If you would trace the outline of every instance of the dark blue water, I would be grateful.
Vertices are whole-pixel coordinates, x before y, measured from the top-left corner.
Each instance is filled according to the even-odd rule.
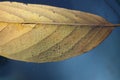
[[[10,60],[6,59],[1,57],[0,64],[0,80],[120,80],[120,28],[116,28],[107,39],[104,40],[99,46],[94,49],[83,55],[79,56],[63,61],[51,63],[44,63],[40,64],[32,63],[28,63]],[[120,23],[120,3],[118,3],[120,0],[9,0],[12,1],[17,1],[21,2],[28,3],[45,4],[50,5],[67,8],[72,9],[74,9],[88,12],[99,15],[105,18],[109,21],[113,23]],[[6,0],[2,0],[4,1]]]

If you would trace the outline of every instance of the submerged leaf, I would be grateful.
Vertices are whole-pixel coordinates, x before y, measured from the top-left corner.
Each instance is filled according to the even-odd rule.
[[[84,53],[94,48],[95,47],[107,37],[113,29],[113,27],[108,27],[102,26],[104,25],[99,26],[99,24],[107,24],[112,25],[112,24],[108,22],[104,19],[96,15],[79,11],[65,9],[63,8],[53,7],[45,5],[27,4],[20,3],[14,2],[0,2],[0,55],[11,59],[24,61],[31,62],[50,62],[62,60]],[[74,25],[77,24],[89,24],[84,26],[80,25]],[[97,26],[88,26],[92,24],[98,24]]]

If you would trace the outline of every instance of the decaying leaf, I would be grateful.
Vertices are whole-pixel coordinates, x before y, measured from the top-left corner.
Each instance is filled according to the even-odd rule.
[[[113,25],[104,19],[96,15],[95,15],[88,13],[72,10],[65,9],[61,8],[53,7],[45,5],[27,4],[20,3],[14,2],[0,2],[0,55],[11,59],[24,61],[31,62],[50,62],[62,60],[84,53],[94,48],[95,47],[108,36],[113,29],[113,27],[97,26],[89,26],[87,25],[94,24],[106,24]],[[84,26],[80,25],[69,25],[72,24],[89,24]]]

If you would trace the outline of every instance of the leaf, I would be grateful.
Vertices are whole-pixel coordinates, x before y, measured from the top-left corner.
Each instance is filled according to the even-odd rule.
[[[102,42],[110,33],[113,29],[113,27],[106,27],[102,25],[100,27],[99,24],[106,24],[113,25],[104,19],[103,18],[96,15],[84,12],[55,7],[47,6],[47,5],[27,4],[20,3],[16,2],[0,2],[0,55],[11,59],[23,61],[32,62],[40,62],[38,63],[45,62],[49,62],[58,61],[70,58],[71,57],[79,55],[88,51],[92,49]],[[83,26],[81,25],[75,25],[77,24],[88,24]],[[98,24],[97,26],[91,25],[93,24]]]

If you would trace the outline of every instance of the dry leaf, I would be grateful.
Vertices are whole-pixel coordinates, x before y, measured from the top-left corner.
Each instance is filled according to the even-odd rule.
[[[40,62],[38,63],[45,62],[50,62],[62,60],[84,53],[94,48],[95,47],[108,36],[113,29],[113,27],[97,26],[87,26],[89,25],[92,24],[107,24],[112,25],[104,19],[96,15],[91,14],[83,12],[54,7],[44,5],[26,4],[14,2],[0,2],[0,55],[11,59],[24,61],[31,62]],[[76,25],[68,25],[71,24],[88,24],[86,26]]]

